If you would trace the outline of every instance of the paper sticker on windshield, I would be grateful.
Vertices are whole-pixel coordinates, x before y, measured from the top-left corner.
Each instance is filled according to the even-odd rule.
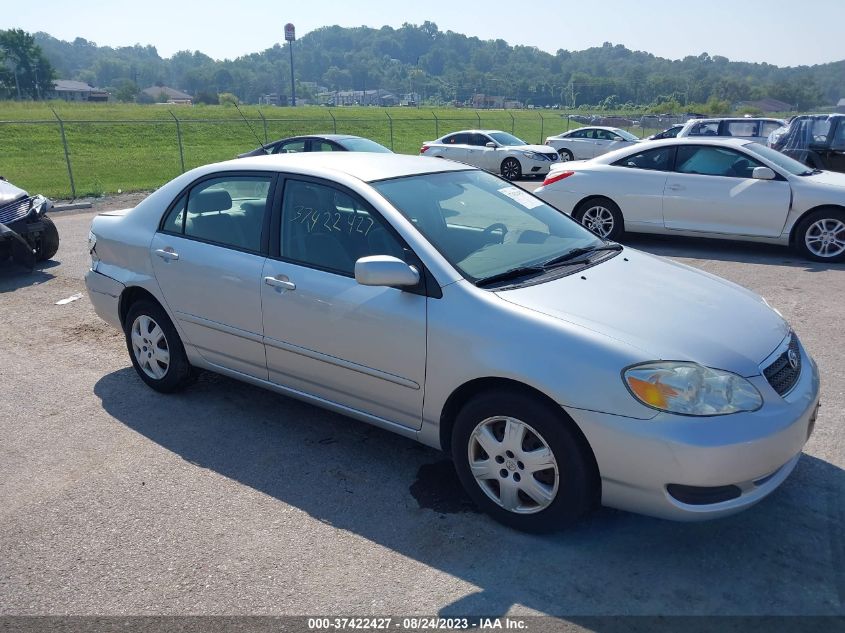
[[[526,208],[531,209],[541,205],[542,201],[532,196],[520,188],[515,186],[509,186],[498,190],[500,193],[505,195],[514,200]]]

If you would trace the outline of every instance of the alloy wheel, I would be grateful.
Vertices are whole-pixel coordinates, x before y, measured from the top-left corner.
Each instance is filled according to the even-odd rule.
[[[545,439],[531,426],[516,418],[505,416],[494,416],[481,421],[475,428],[470,436],[468,446],[468,464],[476,482],[488,497],[505,510],[519,514],[530,514],[542,511],[554,501],[559,487],[559,469],[553,453]]]
[[[810,252],[820,258],[833,258],[845,253],[845,222],[834,218],[823,218],[810,225],[805,234],[805,245]]]
[[[598,235],[604,238],[611,234],[614,228],[615,222],[612,212],[606,207],[600,205],[596,205],[587,209],[584,213],[581,219],[581,223],[587,228]]]

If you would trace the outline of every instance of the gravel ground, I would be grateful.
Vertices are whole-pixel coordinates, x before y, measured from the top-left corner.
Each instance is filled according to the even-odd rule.
[[[0,411],[0,614],[557,614],[576,622],[580,616],[615,614],[842,615],[845,602],[845,472],[845,333],[842,327],[845,267],[810,264],[777,247],[640,237],[629,239],[632,246],[682,261],[736,281],[766,296],[791,322],[819,364],[823,380],[823,408],[802,460],[784,485],[761,504],[737,516],[701,524],[672,523],[603,508],[568,532],[541,537],[515,533],[474,512],[460,491],[454,473],[439,453],[388,433],[292,400],[208,373],[182,395],[162,396],[145,387],[131,368],[122,337],[97,319],[84,292],[85,244],[92,211],[54,214],[63,241],[55,259],[32,273],[4,264],[0,269],[0,384],[5,386]],[[137,195],[95,202],[95,212],[133,204]],[[78,293],[84,296],[63,306],[55,302]]]

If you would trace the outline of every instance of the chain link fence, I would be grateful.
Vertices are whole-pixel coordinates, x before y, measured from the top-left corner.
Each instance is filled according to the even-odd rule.
[[[399,153],[417,154],[423,142],[430,141],[450,132],[471,128],[506,130],[529,143],[543,143],[548,136],[586,125],[613,125],[643,136],[671,125],[670,119],[653,117],[640,120],[621,115],[578,113],[543,110],[457,110],[444,113],[421,109],[375,109],[350,118],[342,111],[326,109],[324,116],[305,118],[268,117],[260,110],[238,118],[188,118],[170,110],[160,118],[99,120],[63,118],[54,112],[54,119],[0,121],[0,175],[29,191],[60,199],[96,196],[118,192],[155,189],[179,174],[200,165],[231,159],[264,143],[291,136],[326,133],[352,134],[372,139]]]

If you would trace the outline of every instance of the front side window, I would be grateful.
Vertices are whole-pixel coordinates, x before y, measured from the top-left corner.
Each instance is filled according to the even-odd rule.
[[[311,146],[311,151],[329,152],[336,151],[343,151],[341,148],[334,144],[324,140],[313,140]]]
[[[373,187],[386,197],[463,276],[475,283],[523,267],[538,266],[580,248],[589,248],[604,244],[595,235],[557,210],[525,191],[485,172],[473,170],[403,177],[373,183]]]
[[[674,147],[662,147],[664,148],[654,149],[631,155],[613,163],[616,166],[648,170],[667,171],[671,168],[671,156],[674,151]]]
[[[781,123],[777,121],[761,121],[760,124],[760,131],[759,136],[767,138],[772,132],[782,127]]]
[[[751,178],[755,167],[763,166],[762,164],[751,158],[734,150],[720,147],[687,146],[687,145],[677,147],[676,171],[680,173],[745,178]]]
[[[275,148],[273,153],[281,154],[292,153],[300,153],[305,151],[306,141],[304,140],[298,140],[278,144]]]
[[[186,196],[187,203],[183,223],[185,236],[243,250],[259,252],[261,248],[261,235],[271,182],[271,176],[227,176],[203,181],[192,188]],[[174,228],[178,221],[176,215],[171,221],[170,214],[164,224]]]
[[[359,199],[331,186],[312,182],[289,180],[285,187],[281,228],[281,256],[291,261],[353,277],[355,260],[371,255],[388,255],[404,259],[405,253],[403,246],[381,217]]]
[[[522,146],[527,144],[525,141],[511,134],[504,132],[492,132],[489,136],[501,146]]]

